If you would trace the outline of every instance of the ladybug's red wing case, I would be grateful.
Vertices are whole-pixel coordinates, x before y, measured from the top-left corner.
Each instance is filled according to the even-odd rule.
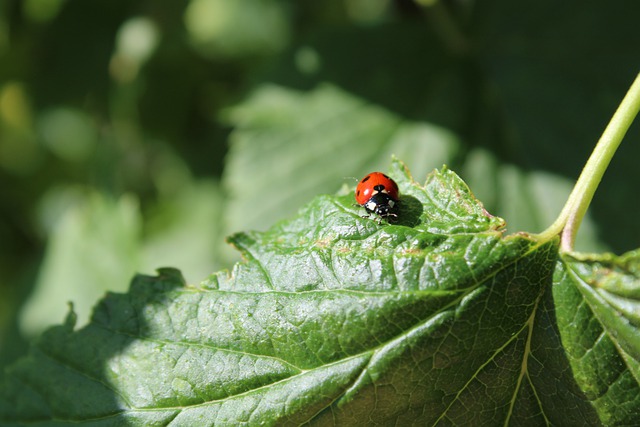
[[[356,188],[356,200],[358,204],[363,205],[374,195],[378,192],[387,193],[393,200],[397,201],[399,194],[398,187],[394,180],[380,172],[372,172],[367,175],[361,180]]]

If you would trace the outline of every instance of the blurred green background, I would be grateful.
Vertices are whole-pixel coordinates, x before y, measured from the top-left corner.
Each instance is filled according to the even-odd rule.
[[[273,222],[292,215],[316,194],[344,191],[370,170],[387,170],[392,153],[406,162],[419,182],[434,168],[447,164],[465,179],[490,212],[507,218],[509,231],[541,231],[554,220],[597,139],[640,68],[640,3],[583,1],[434,1],[348,0],[344,1],[206,0],[176,1],[72,0],[4,0],[0,10],[0,366],[24,353],[28,342],[48,325],[62,321],[71,300],[82,325],[105,290],[125,291],[135,272],[150,273],[162,266],[178,266],[191,284],[238,260],[223,239],[233,231],[268,228]],[[579,239],[578,249],[622,252],[639,246],[640,131],[635,124],[604,179]]]

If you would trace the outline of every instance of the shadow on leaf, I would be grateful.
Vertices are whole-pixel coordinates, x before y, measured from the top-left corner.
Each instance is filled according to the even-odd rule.
[[[394,221],[394,225],[401,225],[410,227],[414,227],[418,225],[423,211],[423,204],[416,198],[409,195],[401,195],[398,205],[398,219]]]

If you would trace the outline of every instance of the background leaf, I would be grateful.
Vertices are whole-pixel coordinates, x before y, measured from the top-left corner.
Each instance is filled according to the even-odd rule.
[[[89,307],[109,289],[125,291],[127,286],[115,284],[127,283],[139,263],[137,259],[140,228],[140,218],[135,199],[124,197],[115,202],[102,198],[100,194],[84,194],[80,193],[75,196],[79,199],[73,207],[67,209],[52,235],[52,247],[51,256],[47,258],[32,297],[23,309],[21,325],[26,333],[35,335],[45,329],[53,318],[63,319],[66,312],[69,295],[75,295],[75,301],[79,306],[77,313],[83,324],[88,320],[90,312]],[[100,283],[95,281],[94,277],[101,277]]]

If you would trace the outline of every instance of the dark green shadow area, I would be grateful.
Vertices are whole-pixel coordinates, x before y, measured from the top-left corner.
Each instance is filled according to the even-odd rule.
[[[420,218],[423,212],[423,204],[416,198],[409,195],[401,195],[398,205],[398,218],[389,223],[396,225],[401,225],[409,227],[416,227],[420,222]]]

